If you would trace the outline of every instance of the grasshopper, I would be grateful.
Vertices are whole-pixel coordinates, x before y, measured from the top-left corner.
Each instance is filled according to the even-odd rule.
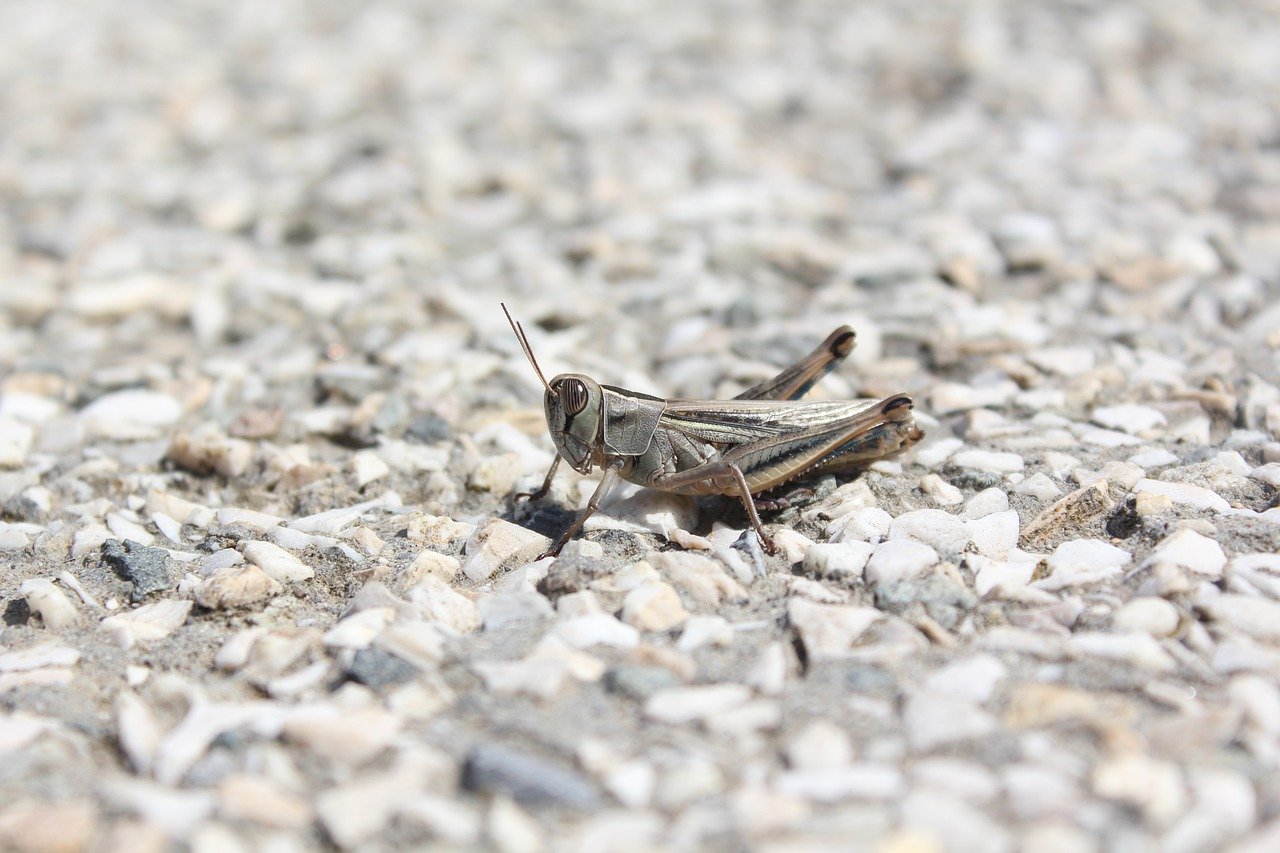
[[[523,329],[502,306],[522,349],[545,388],[544,407],[548,428],[558,454],[539,489],[514,496],[536,502],[549,492],[561,460],[583,475],[600,465],[605,472],[583,511],[544,556],[555,556],[581,528],[620,479],[650,488],[686,495],[726,495],[739,497],[766,552],[777,551],[761,522],[753,496],[803,476],[852,472],[905,451],[924,436],[912,418],[912,399],[904,394],[847,401],[801,401],[804,395],[854,349],[856,332],[848,326],[837,327],[814,351],[777,375],[728,400],[664,399],[600,383],[583,374],[565,373],[546,381]]]

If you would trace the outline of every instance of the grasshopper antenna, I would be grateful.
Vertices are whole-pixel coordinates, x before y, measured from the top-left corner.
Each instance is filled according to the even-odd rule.
[[[526,356],[537,374],[539,379],[549,392],[552,390],[536,360],[521,324],[513,320],[511,315],[504,303],[500,303],[502,309]]]

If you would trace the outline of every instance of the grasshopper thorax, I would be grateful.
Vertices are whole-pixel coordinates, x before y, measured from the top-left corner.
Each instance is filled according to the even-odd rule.
[[[549,431],[559,453],[574,469],[582,473],[587,473],[591,470],[593,449],[598,445],[603,407],[603,393],[599,383],[582,374],[559,374],[549,382],[544,397],[544,408]]]

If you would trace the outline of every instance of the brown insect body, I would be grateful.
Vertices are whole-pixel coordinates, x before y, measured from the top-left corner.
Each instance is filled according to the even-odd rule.
[[[547,553],[556,554],[577,532],[620,478],[645,487],[687,495],[729,495],[739,497],[766,549],[774,548],[760,521],[752,496],[807,475],[849,473],[904,451],[924,436],[912,417],[912,399],[906,395],[847,401],[806,401],[798,399],[851,352],[856,335],[847,325],[834,330],[812,353],[774,377],[729,400],[668,400],[598,383],[582,374],[559,374],[548,383],[538,367],[521,326],[510,323],[545,387],[544,406],[548,427],[559,454],[538,491],[524,496],[537,500],[548,492],[561,458],[582,474],[599,465],[606,472],[583,512]]]

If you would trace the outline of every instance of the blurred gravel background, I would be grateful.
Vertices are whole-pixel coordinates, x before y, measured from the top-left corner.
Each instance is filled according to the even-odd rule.
[[[1280,5],[1275,2],[573,2],[181,3],[8,0],[0,8],[0,849],[30,850],[498,849],[503,850],[1264,851],[1280,848],[1280,371]],[[561,559],[528,564],[594,485],[567,473],[538,507],[511,503],[552,461],[536,381],[504,322],[500,299],[525,323],[542,366],[662,395],[731,395],[801,355],[841,322],[857,327],[860,347],[816,396],[914,395],[926,442],[774,522],[782,556],[731,548],[745,522],[734,504],[634,493],[605,510]]]

